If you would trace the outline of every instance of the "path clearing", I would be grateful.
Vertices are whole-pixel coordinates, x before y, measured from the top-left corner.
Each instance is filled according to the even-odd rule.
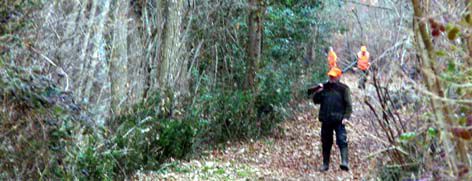
[[[299,106],[305,111],[297,114],[295,119],[286,121],[280,125],[283,131],[270,137],[255,141],[238,143],[227,143],[226,148],[208,151],[208,155],[196,160],[185,162],[179,162],[172,166],[172,171],[164,174],[149,173],[136,175],[137,179],[200,180],[233,180],[237,179],[246,180],[271,180],[275,179],[292,180],[359,180],[366,177],[375,165],[370,163],[366,157],[376,150],[374,146],[379,144],[375,142],[367,135],[370,122],[363,119],[367,114],[366,110],[362,110],[360,101],[361,93],[356,84],[357,80],[356,76],[347,74],[342,81],[350,86],[353,96],[353,114],[351,120],[353,127],[347,125],[349,144],[349,150],[350,172],[341,171],[339,167],[340,157],[338,146],[334,144],[331,159],[330,170],[324,173],[317,171],[322,162],[320,135],[321,123],[317,120],[318,107],[306,101]]]

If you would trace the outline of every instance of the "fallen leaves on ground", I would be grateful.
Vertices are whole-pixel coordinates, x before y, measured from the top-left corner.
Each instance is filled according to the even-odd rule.
[[[375,162],[366,159],[378,149],[378,144],[369,132],[369,122],[364,118],[369,115],[362,107],[360,98],[362,94],[352,83],[356,80],[346,80],[353,91],[353,101],[354,112],[352,116],[351,123],[347,128],[348,129],[350,172],[343,171],[339,168],[340,160],[339,148],[334,143],[331,155],[330,170],[326,172],[319,172],[318,169],[322,163],[320,134],[321,124],[318,120],[316,106],[308,102],[303,103],[299,106],[302,110],[293,120],[289,120],[279,125],[283,131],[270,137],[248,142],[228,142],[223,149],[208,150],[205,157],[185,162],[179,162],[168,172],[160,173],[152,172],[137,174],[136,178],[140,180],[146,179],[185,180],[287,180],[358,180],[368,177]]]

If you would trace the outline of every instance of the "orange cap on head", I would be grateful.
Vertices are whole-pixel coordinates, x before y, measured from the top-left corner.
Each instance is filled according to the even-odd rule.
[[[361,46],[361,51],[363,51],[363,52],[367,51],[367,50],[366,46]]]
[[[342,73],[342,72],[339,68],[335,67],[334,67],[328,72],[328,76],[337,78],[341,77]]]

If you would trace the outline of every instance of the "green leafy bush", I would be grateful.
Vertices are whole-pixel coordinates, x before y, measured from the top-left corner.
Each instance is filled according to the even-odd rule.
[[[195,97],[195,103],[178,109],[172,96],[163,97],[158,94],[135,106],[128,115],[117,118],[108,128],[99,129],[93,134],[89,134],[84,137],[85,141],[75,147],[70,160],[77,160],[77,163],[70,163],[76,167],[68,173],[73,178],[95,179],[104,180],[129,176],[137,170],[157,170],[168,158],[183,158],[193,151],[199,145],[195,143],[219,143],[234,139],[239,139],[262,136],[270,133],[277,123],[284,119],[278,108],[290,99],[288,90],[267,90],[271,89],[279,89],[283,81],[279,84],[269,84],[273,79],[267,79],[264,87],[268,93],[258,95],[257,102],[253,105],[254,96],[250,91],[237,90],[231,91],[219,91],[211,92]],[[273,108],[268,110],[263,106],[268,105]],[[180,116],[175,112],[181,112],[184,116]],[[255,109],[249,109],[252,105]]]
[[[250,113],[251,101],[253,98],[249,91],[236,90],[234,91],[230,91],[222,92],[224,91],[211,92],[200,97],[202,98],[196,108],[196,109],[203,108],[202,115],[200,119],[206,121],[205,127],[202,128],[208,131],[202,133],[211,140],[218,142],[222,142],[231,139],[248,137],[251,133],[251,128],[253,128],[255,124],[254,114]]]
[[[264,73],[259,75],[258,95],[254,95],[251,91],[237,89],[235,90],[216,90],[209,92],[205,92],[196,98],[196,103],[192,106],[190,111],[194,117],[193,119],[198,121],[200,137],[205,140],[212,140],[215,142],[222,142],[233,139],[240,139],[258,137],[269,134],[276,127],[276,123],[280,122],[285,118],[283,110],[291,98],[291,88],[285,85],[290,84],[280,72],[277,76],[270,71]]]
[[[125,173],[130,173],[138,169],[157,169],[164,160],[170,158],[181,158],[190,152],[193,142],[195,131],[194,123],[186,120],[175,117],[172,112],[180,112],[174,106],[174,100],[170,97],[162,97],[158,94],[153,97],[138,105],[126,116],[121,117],[115,120],[117,125],[116,129],[112,127],[111,133],[108,137],[111,142],[111,150],[117,150],[121,153],[115,157]]]
[[[2,68],[2,80],[0,86],[3,110],[0,114],[2,134],[0,149],[0,178],[43,179],[115,180],[129,176],[138,170],[157,170],[168,158],[184,158],[198,147],[235,139],[257,138],[271,133],[276,126],[287,116],[285,110],[290,100],[304,93],[304,88],[298,85],[308,80],[299,78],[305,72],[314,71],[314,80],[322,76],[309,67],[305,70],[305,44],[310,42],[306,35],[316,23],[315,11],[319,9],[318,4],[312,7],[298,8],[303,2],[284,1],[279,3],[270,3],[264,25],[263,57],[258,66],[257,77],[257,91],[253,92],[242,88],[245,83],[247,67],[245,43],[247,39],[246,6],[242,4],[223,3],[214,11],[214,6],[205,6],[206,11],[196,12],[189,38],[195,47],[205,39],[199,55],[194,56],[199,58],[192,71],[191,89],[195,89],[192,95],[176,100],[173,94],[167,92],[154,94],[135,106],[127,113],[109,120],[107,125],[101,126],[78,120],[85,111],[75,104],[70,93],[63,92],[50,80],[39,71],[32,69]],[[28,22],[24,18],[19,21],[10,19],[7,25],[0,26],[0,32],[13,33],[26,30]],[[20,11],[24,1],[19,1],[15,8],[5,8],[0,6],[0,20],[8,18],[8,13]],[[21,46],[26,41],[16,37],[14,46]],[[0,54],[5,55],[15,53],[9,49]],[[209,76],[209,71],[215,74]]]
[[[79,122],[81,117],[80,112],[80,106],[75,103],[70,93],[62,91],[46,76],[41,74],[39,69],[20,68],[2,64],[0,68],[0,97],[2,101],[0,104],[0,130],[1,134],[0,145],[0,178],[15,178],[22,179],[41,178],[50,179],[59,178],[58,174],[64,172],[67,166],[65,157],[67,157],[67,150],[76,139],[75,134],[79,129],[83,122]]]
[[[82,144],[78,144],[70,151],[68,159],[70,167],[66,172],[62,173],[62,178],[72,179],[89,180],[112,180],[118,175],[114,173],[122,173],[118,169],[118,162],[117,158],[123,154],[120,150],[108,149],[99,138],[98,134],[89,134],[84,136]]]

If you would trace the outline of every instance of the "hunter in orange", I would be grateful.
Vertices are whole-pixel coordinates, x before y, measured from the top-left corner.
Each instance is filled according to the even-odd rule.
[[[358,59],[357,65],[360,70],[365,71],[370,67],[369,59],[370,55],[368,51],[367,50],[366,46],[361,46],[361,51],[357,53]]]
[[[345,84],[339,81],[342,75],[342,70],[334,66],[328,73],[329,78],[328,82],[319,85],[319,89],[315,91],[315,95],[313,97],[314,104],[320,104],[318,119],[321,123],[321,138],[323,162],[319,170],[319,171],[324,172],[329,170],[330,157],[333,141],[333,133],[336,132],[336,143],[339,147],[341,159],[340,170],[349,171],[348,157],[348,140],[345,126],[349,121],[352,111],[352,104],[350,88]]]
[[[359,69],[363,72],[359,81],[358,86],[359,88],[364,89],[365,87],[365,82],[367,81],[368,71],[368,70],[370,66],[369,60],[370,56],[369,52],[367,50],[366,46],[361,46],[361,51],[358,52],[357,57],[358,55],[357,65],[358,69]]]
[[[332,69],[333,67],[337,67],[337,56],[335,52],[334,52],[332,47],[329,47],[328,56],[328,63],[329,69]]]

